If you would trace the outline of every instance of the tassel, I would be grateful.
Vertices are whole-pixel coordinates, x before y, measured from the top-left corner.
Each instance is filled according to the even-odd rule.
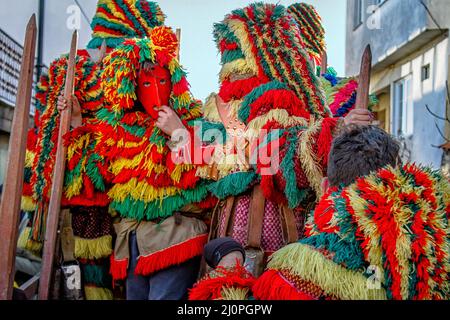
[[[142,275],[146,276],[174,265],[179,265],[197,256],[202,255],[204,246],[207,241],[208,235],[204,234],[181,243],[159,251],[147,256],[139,256],[135,272],[136,275]]]

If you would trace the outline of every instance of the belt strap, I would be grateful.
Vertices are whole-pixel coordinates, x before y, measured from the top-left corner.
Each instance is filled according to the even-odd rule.
[[[61,247],[63,255],[64,262],[70,262],[75,261],[74,253],[75,247],[75,241],[72,226],[72,216],[69,210],[66,209],[62,211],[63,219],[62,217],[61,238]]]
[[[233,196],[231,196],[226,199],[224,210],[224,225],[223,230],[219,233],[219,237],[226,237],[230,223],[234,207],[235,207],[236,198]]]
[[[298,234],[297,225],[295,217],[293,210],[286,205],[284,205],[279,207],[281,221],[282,231],[283,229],[284,238],[287,244],[293,243],[297,241],[298,241],[299,236]]]
[[[265,207],[265,201],[266,201],[261,188],[260,185],[256,185],[253,190],[251,197],[249,212],[249,218],[248,247],[257,249],[261,248],[261,240],[263,224],[264,213]]]

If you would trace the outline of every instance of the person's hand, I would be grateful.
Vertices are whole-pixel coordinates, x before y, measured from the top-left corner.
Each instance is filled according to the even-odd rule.
[[[344,119],[344,124],[347,125],[352,125],[350,124],[359,125],[371,125],[371,124],[374,119],[372,112],[366,109],[352,109]]]
[[[171,137],[172,137],[175,131],[180,130],[186,130],[186,129],[181,120],[175,112],[175,111],[167,106],[162,106],[159,111],[158,118],[156,122],[156,126],[163,132]]]
[[[71,107],[72,110],[71,115],[71,127],[74,128],[80,127],[82,124],[82,122],[81,107],[77,98],[73,94],[72,98],[67,101],[67,98],[66,100],[62,94],[58,98],[57,104],[57,108],[60,113],[68,107]]]

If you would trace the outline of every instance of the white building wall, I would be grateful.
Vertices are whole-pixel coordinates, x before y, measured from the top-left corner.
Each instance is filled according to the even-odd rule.
[[[442,162],[442,149],[433,146],[439,146],[444,142],[435,125],[435,120],[442,133],[445,129],[445,123],[434,118],[426,109],[426,104],[436,114],[444,117],[446,109],[446,85],[448,65],[449,49],[449,39],[447,38],[410,62],[410,68],[412,73],[413,85],[414,127],[414,133],[412,143],[412,161],[423,164],[439,168]],[[428,80],[422,81],[421,75],[422,65],[431,64],[431,75]]]

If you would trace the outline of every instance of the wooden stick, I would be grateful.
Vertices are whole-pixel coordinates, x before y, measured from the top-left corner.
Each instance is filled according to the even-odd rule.
[[[327,72],[328,66],[327,55],[326,51],[325,51],[322,56],[321,59],[321,72],[322,74],[326,74]]]
[[[29,115],[32,92],[37,29],[36,24],[36,16],[33,14],[28,23],[26,30],[24,47],[20,75],[9,144],[9,153],[5,180],[1,203],[0,216],[0,234],[2,238],[0,242],[0,300],[12,300],[14,278],[15,274],[15,260],[18,237],[18,230],[20,211],[20,207],[23,185],[26,147],[27,133],[29,121]]]
[[[177,56],[177,60],[180,61],[180,56],[181,40],[181,29],[179,28],[176,29],[176,34],[178,41]]]
[[[359,78],[359,82],[357,92],[357,98],[355,108],[360,109],[368,109],[369,101],[370,80],[371,76],[372,54],[370,45],[368,45],[365,50],[363,54],[361,62],[361,66]]]
[[[66,148],[64,145],[63,136],[70,130],[71,118],[71,108],[69,107],[61,112],[57,149],[50,200],[47,221],[42,263],[42,269],[39,290],[39,300],[47,300],[49,295],[50,285],[53,272],[53,266],[55,254],[58,224],[60,216],[60,209],[64,183],[64,178],[66,154]],[[77,52],[78,32],[76,31],[72,35],[71,47],[69,55],[67,71],[64,91],[64,95],[67,101],[71,101],[74,91],[74,85],[75,61]]]

